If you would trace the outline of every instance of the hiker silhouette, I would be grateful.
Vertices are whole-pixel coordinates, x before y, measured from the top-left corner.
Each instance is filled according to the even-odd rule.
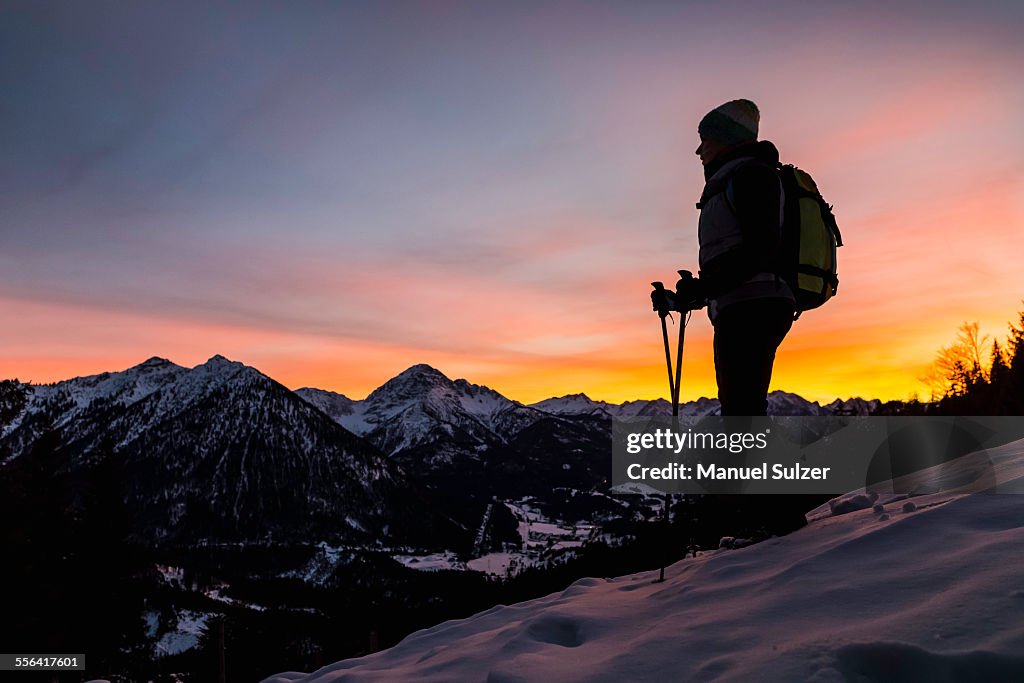
[[[778,174],[779,154],[773,142],[757,140],[760,114],[756,104],[743,98],[720,105],[703,117],[698,126],[700,143],[695,152],[703,164],[706,183],[698,203],[699,274],[693,299],[706,304],[714,330],[714,361],[722,416],[762,416],[767,414],[767,398],[776,352],[792,325],[796,309],[795,298],[788,284],[778,275],[776,266],[783,225],[783,192]]]

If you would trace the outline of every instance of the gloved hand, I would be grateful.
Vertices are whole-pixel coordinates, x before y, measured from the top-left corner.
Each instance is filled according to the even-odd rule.
[[[676,283],[675,301],[676,305],[675,310],[682,311],[697,310],[704,307],[708,301],[703,283],[698,278],[694,278],[686,271],[680,271],[687,274]]]
[[[661,287],[655,286],[655,288],[651,293],[652,306],[653,310],[659,314],[659,317],[664,318],[671,312],[676,310],[675,303],[676,298],[674,293]]]

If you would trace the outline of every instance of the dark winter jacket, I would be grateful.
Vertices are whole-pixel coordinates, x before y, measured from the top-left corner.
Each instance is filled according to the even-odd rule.
[[[794,298],[790,288],[773,272],[781,234],[783,195],[781,184],[775,169],[779,161],[778,151],[771,142],[761,141],[744,145],[721,155],[705,168],[706,184],[698,206],[701,210],[699,222],[699,276],[709,301],[708,313],[713,323],[722,309],[734,303],[761,298]]]

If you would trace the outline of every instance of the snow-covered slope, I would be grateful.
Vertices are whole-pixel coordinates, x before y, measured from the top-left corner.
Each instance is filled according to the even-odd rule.
[[[1024,681],[1024,494],[1024,440],[1004,447],[940,465],[934,482],[969,483],[961,488],[902,500],[879,499],[881,511],[865,508],[835,517],[828,505],[815,512],[812,524],[790,535],[737,550],[715,550],[668,567],[665,583],[653,583],[656,571],[612,579],[586,578],[555,594],[529,602],[495,608],[463,620],[452,621],[415,633],[390,650],[328,666],[312,674],[286,673],[273,676],[267,682],[452,681],[663,681],[667,680],[865,682],[898,681]]]
[[[86,412],[101,405],[126,407],[139,401],[164,387],[172,385],[191,371],[160,357],[153,357],[122,372],[107,372],[96,375],[79,377],[48,385],[22,385],[25,400],[21,410],[8,421],[0,425],[0,438],[7,437],[34,415],[44,412],[47,416],[47,428],[62,428]]]
[[[334,420],[340,424],[342,419],[352,414],[357,402],[340,393],[308,387],[296,389],[295,393],[304,400],[318,408]]]

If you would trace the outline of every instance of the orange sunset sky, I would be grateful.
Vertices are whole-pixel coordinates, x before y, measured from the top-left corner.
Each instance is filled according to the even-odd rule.
[[[928,394],[917,378],[965,320],[1001,341],[1022,307],[1024,236],[1024,15],[1016,3],[838,3],[809,6],[803,3],[445,3],[319,6],[251,3],[232,10],[207,7],[16,3],[0,9],[0,138],[5,152],[0,159],[0,377],[42,382],[126,368],[156,354],[190,367],[218,353],[254,366],[290,387],[315,386],[359,398],[412,364],[426,363],[524,402],[575,392],[610,401],[668,396],[660,329],[647,299],[651,279],[674,283],[676,268],[697,269],[696,202],[703,183],[696,147],[696,124],[706,111],[729,99],[749,97],[761,108],[761,137],[777,144],[783,160],[809,170],[834,208],[847,245],[841,251],[838,298],[799,320],[779,351],[772,387],[822,401],[855,395],[888,399]],[[681,398],[715,395],[710,323],[700,310],[688,326]]]

